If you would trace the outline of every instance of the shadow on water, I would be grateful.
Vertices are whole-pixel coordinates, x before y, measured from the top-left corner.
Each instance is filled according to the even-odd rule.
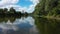
[[[40,34],[60,34],[60,20],[52,19],[40,18],[35,18],[35,24],[36,24]]]
[[[24,17],[8,17],[0,18],[0,34],[38,34],[38,31],[35,25],[35,20],[30,16],[26,17],[22,16]]]
[[[6,21],[11,20],[9,21],[13,23],[16,19],[21,19],[19,18],[23,17],[27,18],[29,16],[13,16],[5,17],[7,16],[1,17],[0,15],[0,23],[3,22],[8,22]]]

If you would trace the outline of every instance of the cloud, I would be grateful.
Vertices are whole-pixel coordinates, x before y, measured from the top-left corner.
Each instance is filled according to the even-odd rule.
[[[19,0],[1,0],[0,2],[0,6],[3,6],[12,4],[16,4]]]
[[[28,7],[30,8],[26,11],[30,11],[31,14],[34,10],[35,8],[35,7],[39,2],[39,0],[29,0],[34,3]]]
[[[30,0],[30,1],[34,3],[32,4],[27,8],[28,7],[23,7],[19,5],[15,5],[20,1],[18,0],[1,0],[0,3],[0,8],[8,8],[9,10],[10,7],[14,7],[14,9],[16,9],[18,11],[22,11],[23,10],[29,13],[32,13],[34,11],[35,7],[37,4],[38,2],[39,4],[39,0]],[[27,1],[29,0],[27,0],[25,0]]]

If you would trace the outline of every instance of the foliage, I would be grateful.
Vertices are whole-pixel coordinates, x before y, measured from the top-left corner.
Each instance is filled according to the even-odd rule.
[[[39,2],[35,8],[35,11],[33,12],[35,16],[36,14],[39,15],[43,15],[48,16],[48,15],[52,16],[55,15],[53,16],[60,15],[60,0],[40,0],[40,4]]]
[[[28,15],[28,13],[27,12],[23,13],[20,12],[22,11],[16,11],[12,6],[9,10],[9,12],[7,8],[2,9],[1,7],[0,10],[0,17],[5,17],[3,16],[11,17],[9,16],[13,17],[11,16],[17,16]]]

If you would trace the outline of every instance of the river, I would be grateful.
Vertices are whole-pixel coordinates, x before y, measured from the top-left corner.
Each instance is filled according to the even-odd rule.
[[[0,18],[0,34],[60,34],[60,20],[52,19],[41,18],[29,16],[25,17],[22,17],[18,18],[12,17],[6,18],[8,17]]]

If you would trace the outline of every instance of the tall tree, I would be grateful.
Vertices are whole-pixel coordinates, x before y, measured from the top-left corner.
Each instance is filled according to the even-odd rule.
[[[34,14],[44,15],[48,15],[52,16],[58,14],[59,16],[60,12],[60,0],[40,0],[40,3],[37,4],[35,8]]]
[[[8,9],[6,8],[4,8],[3,11],[5,13],[7,13]]]
[[[15,13],[16,11],[12,6],[9,11],[11,12],[9,13]]]
[[[0,13],[3,13],[3,9],[0,8]]]

